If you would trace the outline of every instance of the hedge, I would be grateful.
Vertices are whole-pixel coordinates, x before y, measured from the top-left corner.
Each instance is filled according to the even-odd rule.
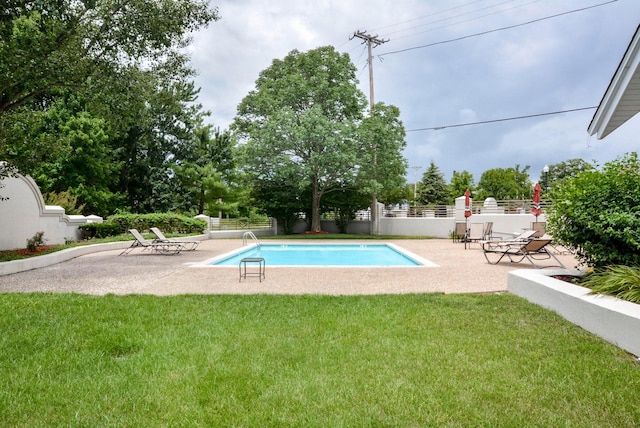
[[[116,236],[121,234],[120,229],[120,225],[116,223],[105,222],[103,223],[89,223],[79,226],[79,230],[81,230],[83,234],[83,239],[98,238],[105,238],[111,236]]]
[[[89,223],[79,227],[87,238],[102,238],[127,233],[129,229],[136,229],[143,233],[148,231],[152,227],[157,227],[165,233],[181,233],[185,234],[202,233],[207,227],[206,221],[182,215],[166,213],[157,214],[153,213],[151,214],[118,214],[108,217],[106,222],[102,223]]]

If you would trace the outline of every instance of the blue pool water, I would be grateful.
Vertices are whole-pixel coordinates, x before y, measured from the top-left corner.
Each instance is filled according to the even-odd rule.
[[[249,257],[264,257],[266,266],[363,266],[399,267],[414,266],[423,266],[418,257],[412,257],[396,247],[386,244],[262,244],[258,246],[252,246],[243,251],[234,253],[211,261],[209,265],[224,266],[237,266],[242,258]]]

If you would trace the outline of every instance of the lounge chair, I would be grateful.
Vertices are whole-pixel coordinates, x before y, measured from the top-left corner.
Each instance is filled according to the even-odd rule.
[[[535,262],[539,260],[554,259],[561,267],[565,268],[564,264],[553,254],[546,249],[552,241],[552,239],[540,238],[534,238],[534,239],[522,241],[481,241],[484,256],[489,264],[498,264],[505,256],[513,263],[518,263],[526,259],[536,268],[540,268]],[[490,258],[490,254],[495,256]]]
[[[177,254],[184,249],[184,245],[182,243],[174,242],[156,242],[145,239],[137,229],[130,229],[129,231],[135,239],[132,244],[119,254],[122,255],[127,254],[136,248],[142,247],[143,251],[148,249],[155,253],[167,255]]]
[[[519,243],[526,242],[534,238],[536,231],[532,230],[527,230],[511,238],[505,239],[492,240],[489,242],[496,244],[503,243],[501,244],[515,243]],[[490,240],[482,240],[481,244],[484,242]]]
[[[547,238],[552,239],[553,237],[546,233],[546,222],[531,222],[531,229],[536,233],[532,236],[535,238]],[[571,251],[563,246],[558,244],[552,243],[550,246],[555,254],[571,254]]]
[[[177,240],[166,238],[161,230],[155,227],[150,228],[150,230],[157,238],[152,241],[155,243],[176,243],[183,244],[185,251],[192,251],[196,249],[201,241],[193,240]]]

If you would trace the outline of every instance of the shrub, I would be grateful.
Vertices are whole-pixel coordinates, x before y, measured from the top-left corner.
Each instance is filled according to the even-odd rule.
[[[44,244],[45,240],[43,237],[45,232],[41,231],[36,233],[33,237],[27,239],[27,248],[30,252],[34,252],[40,246]]]
[[[181,215],[162,213],[158,214],[116,214],[109,217],[105,223],[88,223],[79,227],[85,238],[105,238],[111,236],[115,236],[126,233],[130,229],[137,229],[142,232],[147,231],[152,227],[158,227],[166,233],[201,233],[207,226],[206,221]]]
[[[82,232],[85,239],[96,238],[105,238],[111,236],[116,236],[121,234],[121,229],[118,223],[108,221],[103,223],[89,223],[79,226],[79,228]]]
[[[559,243],[575,251],[580,262],[589,266],[600,267],[611,265],[619,265],[636,266],[640,265],[640,164],[636,153],[631,153],[606,164],[601,171],[595,170],[584,171],[575,176],[559,183],[552,191],[550,196],[552,206],[547,213],[549,231]]]
[[[157,227],[167,233],[201,233],[207,226],[206,221],[200,219],[196,219],[183,215],[167,213],[152,213],[150,214],[116,214],[109,217],[108,221],[119,225],[120,233],[125,233],[130,229],[134,228],[142,231],[146,231],[153,227]]]

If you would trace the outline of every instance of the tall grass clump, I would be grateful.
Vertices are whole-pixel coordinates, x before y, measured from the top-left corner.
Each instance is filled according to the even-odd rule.
[[[612,296],[635,303],[640,303],[640,267],[636,266],[614,265],[588,275],[582,283],[580,284],[591,289],[593,293],[603,294]]]

